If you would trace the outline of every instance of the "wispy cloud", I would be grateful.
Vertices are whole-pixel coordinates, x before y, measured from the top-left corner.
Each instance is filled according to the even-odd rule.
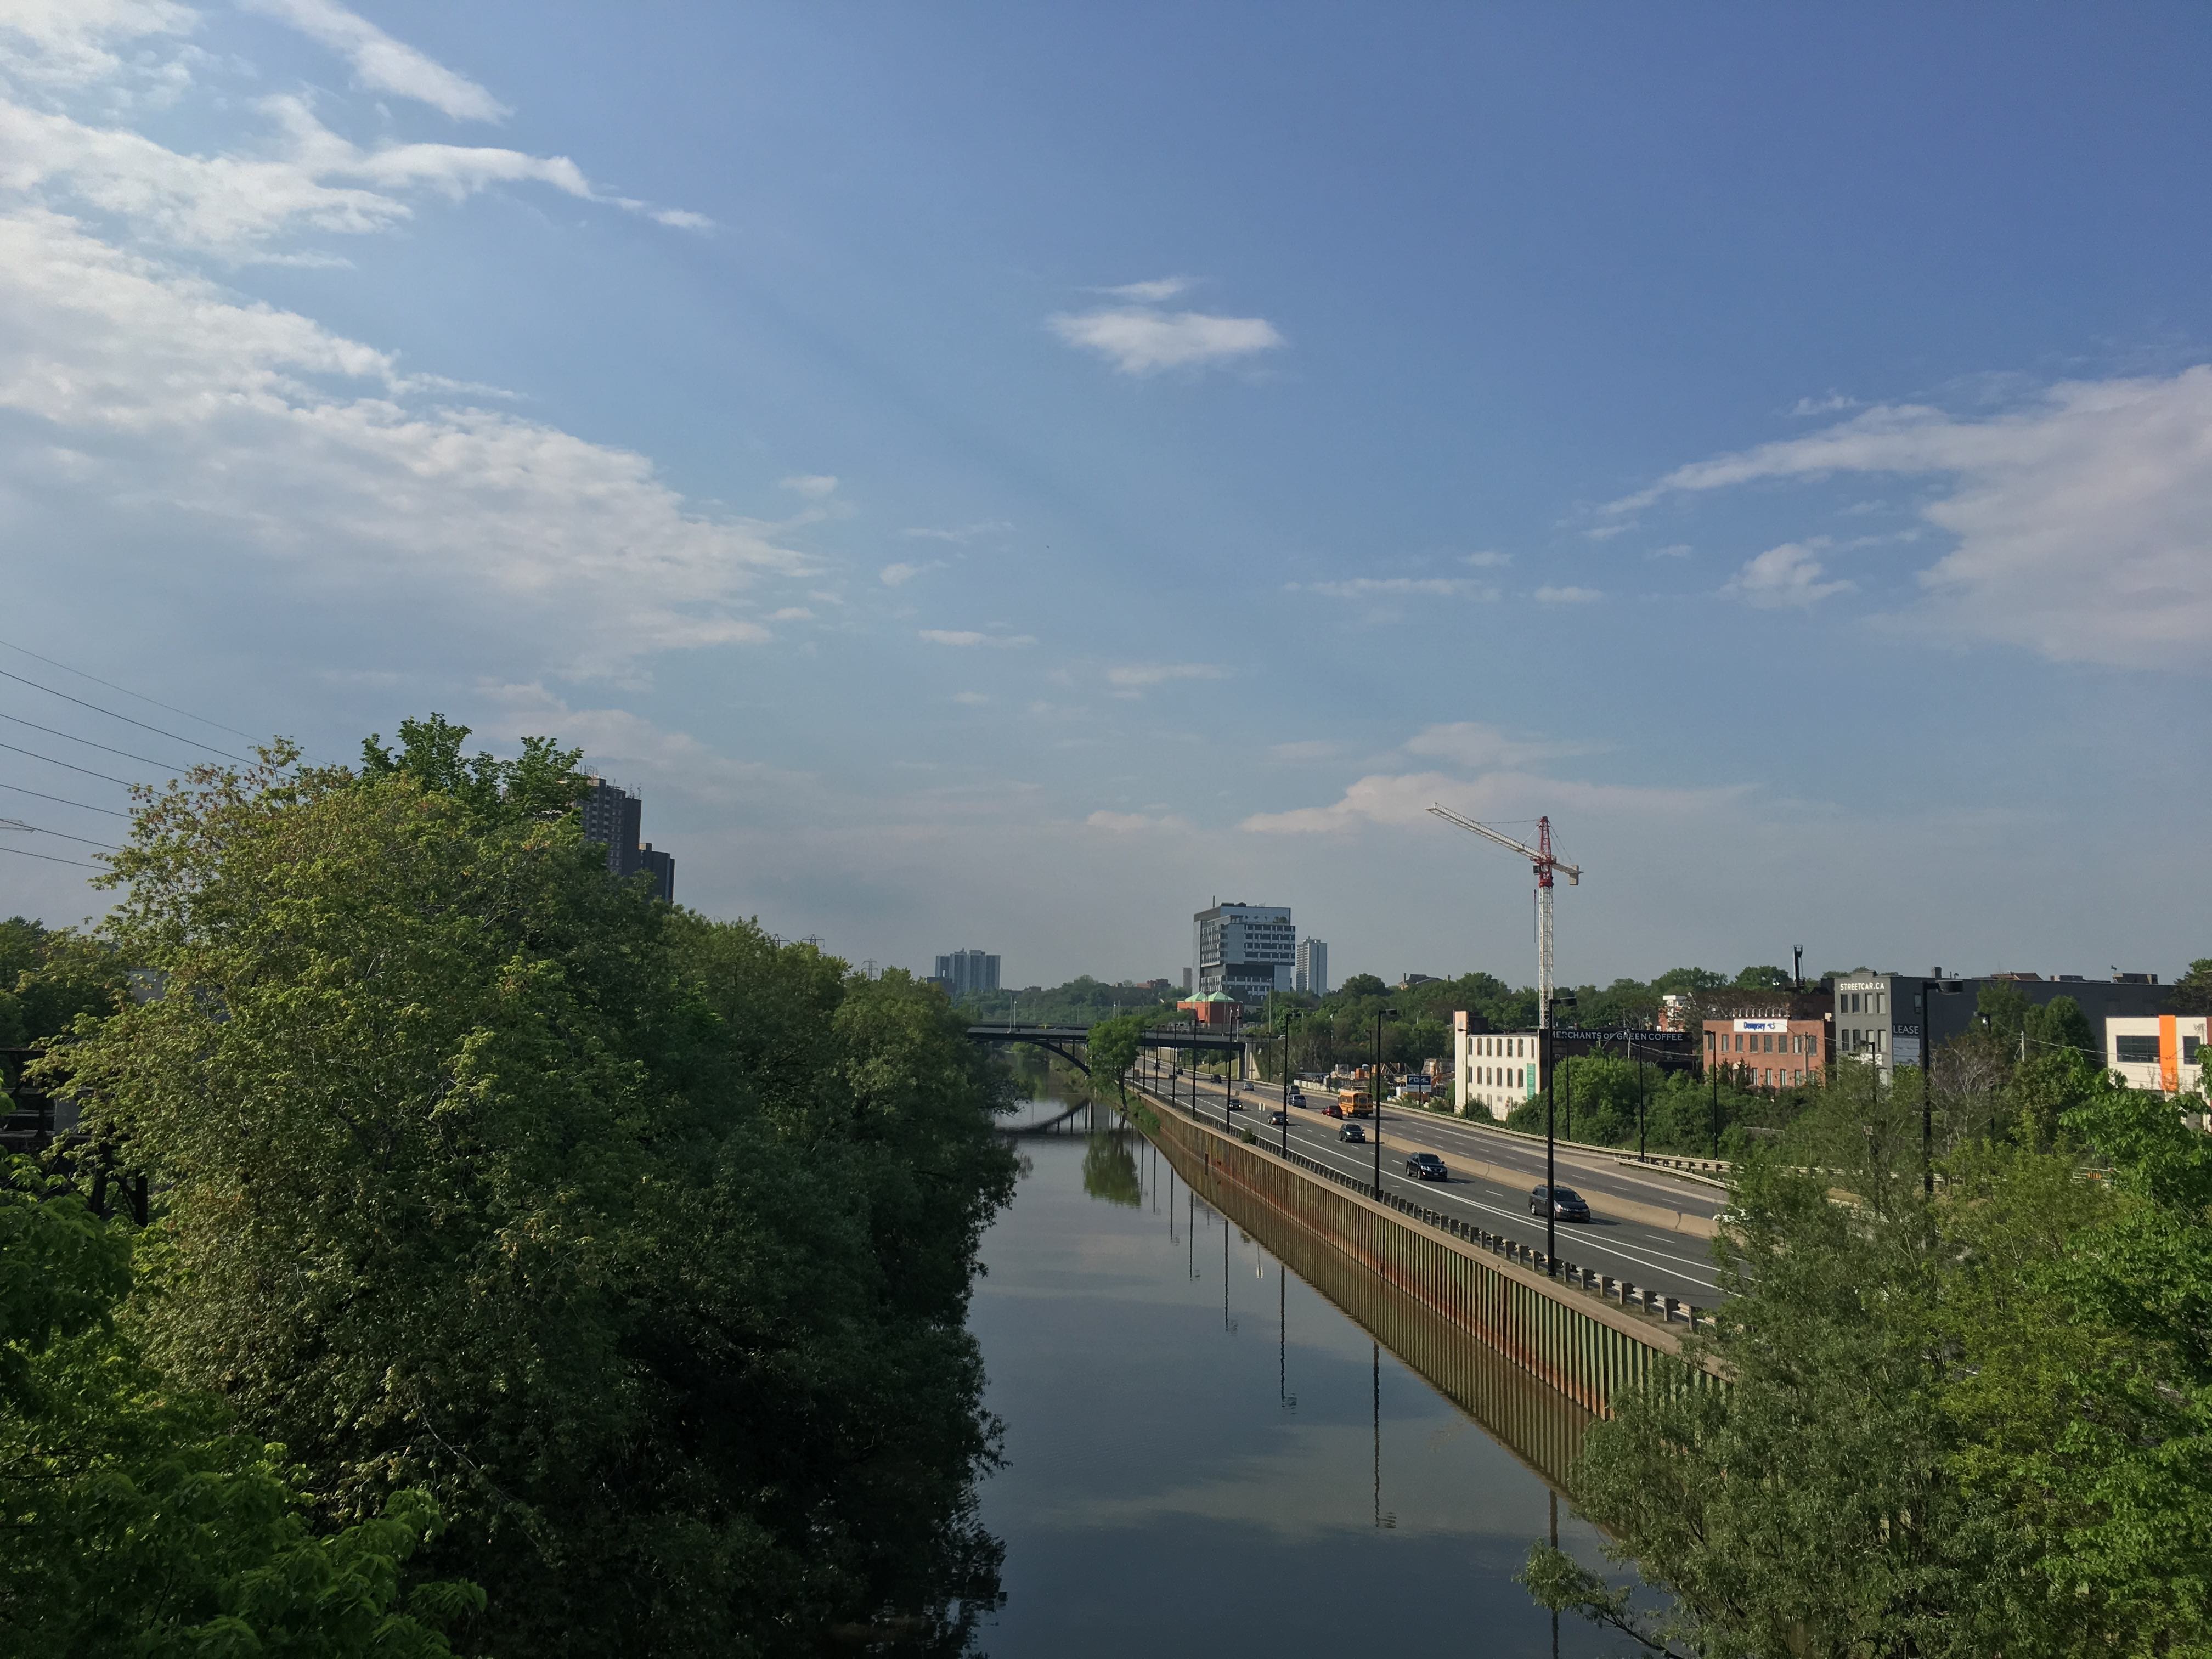
[[[1771,548],[1747,562],[1721,590],[1723,594],[1760,609],[1808,608],[1827,597],[1850,590],[1853,584],[1844,580],[1824,580],[1825,567],[1812,549],[1826,543],[1818,538],[1811,544],[1789,543]]]
[[[780,480],[780,487],[817,500],[824,499],[837,491],[840,481],[835,475],[802,475],[788,476]]]
[[[1188,819],[1172,813],[1149,815],[1139,812],[1120,812],[1101,810],[1091,813],[1084,822],[1091,827],[1118,835],[1164,831],[1188,831],[1193,827]]]
[[[1285,763],[1309,763],[1332,758],[1342,752],[1343,744],[1334,739],[1308,739],[1279,743],[1270,746],[1268,752],[1272,758]]]
[[[1403,744],[1404,752],[1425,758],[1446,761],[1472,769],[1524,766],[1544,760],[1590,752],[1590,745],[1515,738],[1497,726],[1485,722],[1464,721],[1430,726]]]
[[[1217,665],[1140,663],[1114,665],[1106,672],[1109,683],[1121,690],[1132,693],[1175,681],[1220,679],[1227,677],[1227,671]]]
[[[1691,556],[1692,550],[1690,544],[1678,543],[1662,547],[1651,551],[1647,556],[1651,559],[1671,558],[1685,558]]]
[[[1470,566],[1480,568],[1501,568],[1512,563],[1512,555],[1494,550],[1483,550],[1463,555],[1462,562]]]
[[[1048,319],[1049,327],[1063,342],[1103,356],[1121,373],[1135,375],[1227,362],[1281,347],[1286,342],[1273,324],[1263,319],[1231,317],[1185,311],[1170,312],[1146,306],[1111,307]]]
[[[981,538],[1011,532],[1014,526],[1009,521],[990,520],[957,526],[944,527],[912,526],[903,529],[901,534],[910,538],[938,540],[957,544],[966,544]]]
[[[894,562],[884,566],[879,572],[879,580],[885,586],[894,587],[901,586],[926,574],[944,568],[942,562],[933,561],[921,563],[907,562]]]
[[[1582,532],[1587,539],[1603,542],[1621,535],[1638,526],[1634,520],[1627,520],[1601,524],[1585,530]]]
[[[1250,832],[1280,836],[1343,834],[1368,827],[1405,829],[1433,825],[1426,808],[1439,803],[1480,821],[1522,817],[1534,811],[1645,821],[1658,816],[1688,817],[1717,813],[1744,793],[1737,788],[1687,789],[1576,782],[1515,770],[1499,770],[1473,780],[1443,773],[1374,774],[1355,781],[1334,803],[1247,817],[1238,827]]]
[[[1171,276],[1096,289],[1090,290],[1114,297],[1151,304],[1171,299],[1193,286],[1192,279],[1181,276]]]
[[[1832,390],[1821,398],[1801,397],[1788,412],[1792,417],[1803,418],[1847,411],[1865,406],[1861,401]]]
[[[1439,578],[1393,577],[1389,578],[1357,578],[1340,580],[1285,584],[1285,592],[1306,592],[1339,599],[1357,600],[1413,597],[1454,598],[1494,602],[1501,595],[1498,586],[1467,578]]]
[[[1027,635],[1012,635],[972,630],[921,629],[918,636],[926,641],[945,646],[966,648],[975,647],[1017,648],[1033,646],[1037,642],[1034,637]]]
[[[1575,605],[1596,603],[1604,597],[1601,591],[1590,587],[1573,586],[1544,586],[1535,589],[1533,597],[1538,603],[1550,605]]]
[[[283,22],[343,56],[353,69],[357,83],[367,90],[420,101],[456,120],[500,121],[513,112],[483,87],[403,43],[334,0],[238,0],[242,8]]]
[[[952,695],[951,701],[964,706],[979,707],[988,703],[992,700],[985,694],[974,691],[961,691]]]

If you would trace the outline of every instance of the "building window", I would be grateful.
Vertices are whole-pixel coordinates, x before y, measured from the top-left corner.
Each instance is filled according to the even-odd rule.
[[[2120,1035],[2114,1038],[2116,1060],[2123,1064],[2158,1064],[2160,1060],[2159,1036],[2155,1034],[2137,1036]]]
[[[2181,1037],[2182,1061],[2185,1064],[2194,1064],[2197,1062],[2200,1048],[2200,1039],[2193,1036],[2185,1036]]]

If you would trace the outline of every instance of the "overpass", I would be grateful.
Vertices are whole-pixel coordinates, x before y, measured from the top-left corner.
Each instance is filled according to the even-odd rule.
[[[970,1025],[966,1033],[971,1041],[990,1044],[1028,1043],[1055,1054],[1088,1075],[1087,1054],[1088,1027],[1081,1025],[1054,1025],[1039,1023],[1000,1022]],[[1246,1051],[1248,1039],[1239,1031],[1206,1031],[1186,1024],[1149,1028],[1141,1037],[1140,1046],[1241,1054]]]

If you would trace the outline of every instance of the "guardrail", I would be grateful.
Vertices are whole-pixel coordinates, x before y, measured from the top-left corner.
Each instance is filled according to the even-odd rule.
[[[1360,1181],[1301,1152],[1272,1146],[1253,1130],[1241,1131],[1252,1138],[1243,1143],[1376,1202],[1461,1238],[1492,1255],[1623,1308],[1657,1317],[1663,1323],[1683,1322],[1694,1330],[1716,1328],[1717,1317],[1713,1310],[1571,1262],[1466,1221]],[[1149,1096],[1212,1132],[1216,1127],[1188,1103]]]

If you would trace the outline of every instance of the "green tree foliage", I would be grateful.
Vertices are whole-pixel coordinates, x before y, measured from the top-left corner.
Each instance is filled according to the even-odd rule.
[[[1638,1111],[1644,1111],[1644,1143],[1650,1150],[1699,1157],[1714,1156],[1715,1118],[1718,1119],[1720,1157],[1741,1156],[1758,1137],[1752,1132],[1775,1130],[1791,1121],[1814,1097],[1812,1089],[1769,1091],[1742,1088],[1725,1072],[1715,1089],[1711,1080],[1687,1072],[1671,1072],[1615,1054],[1575,1055],[1560,1062],[1555,1082],[1561,1101],[1556,1119],[1561,1137],[1594,1145],[1632,1147],[1638,1142]],[[1514,1107],[1506,1127],[1538,1136],[1546,1131],[1546,1097],[1541,1093]]]
[[[1141,1050],[1143,1034],[1153,1022],[1147,1013],[1137,1012],[1097,1022],[1090,1027],[1085,1047],[1093,1086],[1102,1089],[1110,1083],[1120,1091],[1129,1068],[1135,1064]]]
[[[1527,1577],[1538,1596],[1680,1650],[1717,1656],[2202,1655],[2212,1651],[2212,1142],[2182,1126],[2170,1103],[2130,1092],[2083,1068],[2087,1082],[2062,1119],[2057,1152],[1970,1140],[1951,1155],[1934,1201],[1922,1196],[1916,1091],[1886,1088],[1871,1071],[1844,1073],[1774,1155],[1753,1157],[1740,1171],[1734,1231],[1719,1249],[1731,1297],[1718,1334],[1693,1344],[1692,1358],[1725,1370],[1729,1387],[1689,1386],[1690,1372],[1671,1366],[1592,1430],[1573,1480],[1576,1499],[1671,1604],[1660,1612],[1540,1545]]]
[[[2062,995],[2039,1007],[2030,1009],[2022,1018],[2022,1031],[2031,1053],[2046,1053],[2070,1049],[2091,1066],[2101,1068],[2106,1056],[2097,1035],[2075,998]]]
[[[1004,1084],[939,994],[901,973],[866,981],[814,951],[678,911],[606,876],[602,851],[580,836],[573,753],[536,741],[514,763],[460,758],[465,731],[435,720],[404,726],[396,755],[371,744],[362,774],[303,767],[281,745],[247,773],[208,770],[141,807],[108,932],[125,958],[161,971],[166,995],[123,1010],[70,1051],[87,1112],[166,1186],[161,1290],[135,1308],[149,1359],[190,1386],[221,1393],[250,1431],[289,1448],[319,1514],[359,1526],[419,1488],[448,1521],[425,1568],[486,1584],[491,1606],[474,1634],[500,1651],[812,1653],[832,1629],[949,1653],[996,1595],[997,1547],[976,1522],[972,1480],[994,1453],[964,1310],[981,1231],[1011,1192],[1012,1160],[991,1132]]]
[[[2175,983],[2173,1003],[2176,1012],[2200,1015],[2212,1014],[2212,958],[2195,959]]]
[[[112,1011],[125,994],[127,976],[118,957],[99,943],[66,929],[52,929],[18,915],[0,923],[0,1048],[43,1043],[68,1031],[78,1015],[101,1017]]]
[[[1344,999],[1380,998],[1389,994],[1389,988],[1378,975],[1363,973],[1352,975],[1343,981],[1336,994]]]
[[[329,1537],[314,1536],[273,1450],[240,1431],[221,1401],[204,1392],[179,1389],[151,1368],[112,1316],[134,1281],[132,1243],[119,1226],[100,1222],[75,1194],[16,1162],[0,1195],[0,1524],[9,1541],[0,1555],[0,1650],[12,1654],[269,1655],[430,1659],[450,1652],[442,1632],[453,1620],[480,1610],[483,1596],[471,1584],[423,1582],[402,1593],[404,1569],[441,1528],[435,1505],[422,1492],[394,1492],[375,1513]]]
[[[1747,966],[1741,970],[1733,982],[1735,988],[1768,991],[1785,991],[1790,989],[1795,982],[1790,972],[1778,966]]]

